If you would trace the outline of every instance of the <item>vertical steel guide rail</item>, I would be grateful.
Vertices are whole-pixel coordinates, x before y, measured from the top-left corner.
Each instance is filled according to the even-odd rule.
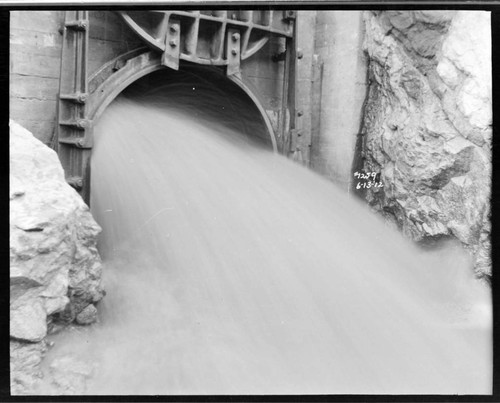
[[[65,171],[67,182],[81,192],[85,186],[83,182],[85,165],[82,159],[88,159],[90,152],[82,153],[81,149],[92,149],[91,122],[87,119],[86,106],[89,97],[88,90],[88,58],[89,24],[88,11],[66,11],[63,32],[63,40],[61,60],[61,73],[57,117],[56,136],[59,156]]]

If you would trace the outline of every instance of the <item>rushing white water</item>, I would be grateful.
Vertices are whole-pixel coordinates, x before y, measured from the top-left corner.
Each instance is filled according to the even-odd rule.
[[[98,366],[85,392],[91,394],[322,394],[491,393],[491,331],[488,292],[469,276],[468,260],[456,248],[424,256],[400,238],[362,205],[317,175],[256,145],[238,131],[239,119],[231,121],[223,102],[194,95],[181,101],[169,91],[135,101],[124,98],[113,103],[97,127],[92,166],[92,210],[103,229],[100,248],[105,259],[106,299],[100,304],[100,324],[85,332],[66,335],[53,350],[55,355],[70,352]],[[204,108],[210,110],[206,116],[198,116]]]

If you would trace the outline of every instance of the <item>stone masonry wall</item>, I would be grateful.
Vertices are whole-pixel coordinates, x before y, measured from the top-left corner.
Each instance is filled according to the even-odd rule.
[[[420,242],[443,237],[456,237],[474,256],[476,274],[480,277],[491,275],[489,201],[490,194],[492,117],[491,96],[491,30],[489,13],[480,11],[379,11],[365,13],[366,36],[364,46],[369,58],[369,93],[365,110],[363,133],[363,169],[367,172],[376,172],[385,186],[367,189],[365,196],[373,207],[399,226],[408,237]]]

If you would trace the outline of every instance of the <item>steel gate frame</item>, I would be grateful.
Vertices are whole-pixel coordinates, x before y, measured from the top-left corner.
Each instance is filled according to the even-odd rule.
[[[182,64],[181,59],[197,63],[193,54],[183,58],[181,51],[174,57],[166,51],[162,53],[149,43],[144,47],[127,52],[102,65],[100,69],[89,77],[88,70],[89,17],[87,11],[67,11],[65,18],[61,64],[61,74],[56,131],[57,151],[65,172],[67,182],[77,190],[88,205],[90,201],[90,160],[93,144],[94,126],[110,103],[128,86],[139,79],[158,70],[172,68],[177,70]],[[240,88],[251,100],[261,115],[271,140],[273,151],[287,155],[293,151],[294,138],[299,134],[295,127],[295,56],[294,28],[295,12],[283,11],[284,20],[290,27],[286,33],[286,54],[282,55],[285,60],[285,68],[282,95],[283,99],[280,124],[281,132],[275,133],[270,119],[256,91],[252,90],[242,79],[239,68],[242,53],[247,58],[258,51],[266,41],[261,40],[254,48],[248,46],[249,30],[244,40],[246,45],[237,52],[237,62],[230,56],[226,60],[219,57],[215,66],[226,66],[226,77]],[[239,47],[240,35],[235,42],[234,21],[228,23],[227,19],[228,13],[224,12],[222,19],[227,32],[226,54],[231,55],[231,47],[236,41]],[[181,35],[177,28],[172,32],[172,25],[164,22],[163,27],[166,40],[165,45],[167,49],[173,38],[166,33]],[[286,113],[288,109],[289,115],[289,130],[285,129]],[[168,18],[168,22],[172,21],[175,27],[179,20]],[[269,33],[277,33],[276,29],[269,26]],[[218,56],[224,55],[223,51],[219,50]],[[202,19],[211,17],[204,15]],[[198,13],[197,21],[201,20]],[[250,24],[253,29],[256,24]]]

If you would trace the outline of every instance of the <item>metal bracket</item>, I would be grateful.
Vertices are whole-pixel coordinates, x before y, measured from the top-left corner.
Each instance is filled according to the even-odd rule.
[[[165,49],[161,60],[162,64],[166,66],[175,70],[179,70],[179,63],[181,43],[180,26],[180,20],[171,18],[168,22],[167,27],[165,38]]]
[[[289,151],[292,152],[296,151],[298,142],[298,136],[299,138],[302,134],[302,130],[298,129],[291,129],[290,132],[290,146]]]
[[[284,52],[277,53],[272,56],[272,60],[273,62],[277,62],[284,61],[286,58],[286,51],[282,51]]]
[[[238,29],[229,28],[227,29],[226,48],[227,66],[226,75],[232,75],[240,73],[241,49],[241,35]]]
[[[71,145],[75,147],[80,148],[89,149],[93,147],[93,131],[92,122],[87,119],[77,119],[79,120],[61,121],[59,123],[60,126],[64,126],[74,129],[71,135],[59,138],[59,145]],[[79,134],[82,133],[83,135]]]
[[[113,64],[112,71],[114,72],[118,71],[124,67],[126,63],[124,60],[120,59],[119,59]]]
[[[62,100],[72,101],[72,102],[80,104],[84,104],[87,102],[88,98],[88,94],[87,93],[83,93],[77,92],[79,93],[69,94],[60,94],[59,97]]]
[[[77,31],[83,31],[87,30],[89,26],[89,22],[88,19],[78,19],[76,20],[66,21],[64,25],[66,28]]]
[[[58,106],[57,129],[58,153],[68,181],[74,188],[83,193],[85,186],[84,173],[88,164],[93,138],[93,130],[92,123],[88,118],[87,104],[89,98],[87,65],[88,61],[89,24],[88,11],[66,11],[63,35],[63,42],[61,60],[60,88]]]
[[[68,126],[73,128],[77,130],[85,130],[89,128],[91,123],[89,120],[85,119],[76,119],[78,120],[60,121],[59,120],[59,124],[63,126]]]
[[[187,11],[175,10],[151,10],[147,12],[156,15],[151,19],[147,18],[141,19],[134,13],[123,11],[119,12],[126,23],[148,46],[162,54],[162,64],[177,70],[179,65],[179,59],[198,64],[217,66],[229,66],[229,75],[234,75],[239,70],[238,65],[261,49],[272,36],[290,38],[293,34],[293,21],[296,17],[296,11],[270,10],[191,10]],[[231,38],[235,32],[242,36],[238,43],[233,44]],[[234,47],[237,54],[233,54]]]
[[[292,21],[294,21],[296,18],[296,11],[292,10],[284,10],[283,13],[283,19],[289,22]]]

